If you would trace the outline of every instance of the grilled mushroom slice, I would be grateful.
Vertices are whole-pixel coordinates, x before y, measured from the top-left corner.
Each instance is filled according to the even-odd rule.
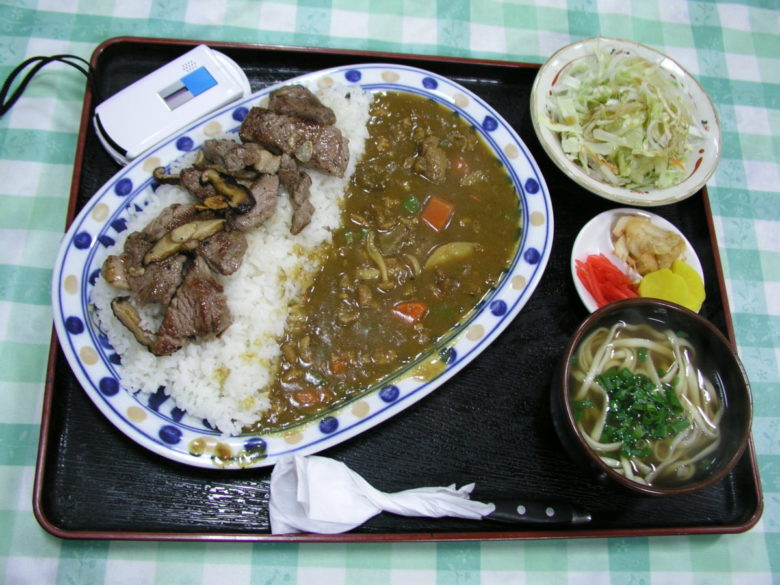
[[[198,220],[186,223],[170,231],[155,243],[151,250],[145,254],[143,261],[145,265],[162,260],[182,250],[192,250],[202,241],[224,229],[225,219],[218,219]]]
[[[154,343],[154,334],[143,328],[140,322],[140,317],[136,309],[130,302],[128,296],[114,298],[111,302],[111,307],[113,312],[116,317],[134,336],[138,342],[148,348]]]
[[[255,203],[253,196],[248,188],[236,182],[233,178],[228,175],[223,174],[214,169],[205,169],[201,175],[200,180],[202,184],[210,183],[216,190],[219,195],[223,196],[228,205],[240,213],[243,213],[250,209]]]
[[[120,256],[113,255],[107,257],[102,266],[101,273],[105,280],[114,287],[124,290],[130,290],[130,285],[127,278],[124,259]]]
[[[166,171],[165,167],[160,166],[155,168],[152,173],[154,179],[161,183],[168,184],[178,184],[180,181],[180,174],[170,174]]]

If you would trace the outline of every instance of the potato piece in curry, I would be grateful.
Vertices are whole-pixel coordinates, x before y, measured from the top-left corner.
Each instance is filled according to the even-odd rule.
[[[271,387],[271,407],[251,431],[277,430],[357,396],[430,350],[472,312],[502,277],[516,251],[521,229],[519,198],[505,168],[466,119],[432,100],[407,93],[378,93],[373,102],[365,155],[358,165],[345,197],[341,228],[334,233],[332,248],[300,305],[292,308],[282,343],[282,355],[276,383]]]

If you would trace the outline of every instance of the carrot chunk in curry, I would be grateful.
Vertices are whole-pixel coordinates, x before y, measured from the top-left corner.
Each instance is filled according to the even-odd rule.
[[[423,221],[436,231],[440,231],[446,228],[452,217],[454,210],[453,204],[437,196],[431,195],[427,201],[420,216]]]
[[[409,301],[407,302],[400,302],[393,306],[393,313],[397,315],[408,323],[413,324],[419,323],[424,318],[428,312],[428,308],[425,303],[414,301]]]

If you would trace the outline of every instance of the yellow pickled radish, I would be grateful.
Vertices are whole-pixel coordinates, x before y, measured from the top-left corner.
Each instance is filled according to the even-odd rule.
[[[705,298],[703,281],[697,272],[685,262],[677,260],[672,264],[672,269],[666,268],[646,274],[640,282],[638,289],[640,296],[657,298],[677,303],[698,313]]]
[[[675,260],[671,268],[674,273],[679,275],[685,280],[688,290],[688,301],[682,304],[692,310],[698,312],[702,305],[706,295],[703,281],[700,275],[688,264],[680,260]]]
[[[684,304],[688,298],[688,286],[683,278],[668,268],[665,268],[646,274],[639,283],[638,291],[640,296],[656,298],[673,302],[685,306]]]

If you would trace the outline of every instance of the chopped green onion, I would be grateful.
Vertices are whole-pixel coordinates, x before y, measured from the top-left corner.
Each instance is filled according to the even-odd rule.
[[[586,400],[574,401],[572,403],[572,407],[574,416],[577,421],[581,420],[585,410],[586,410],[595,406],[595,403],[589,399],[584,399]]]
[[[607,419],[602,435],[603,440],[607,442],[622,442],[621,453],[627,457],[644,457],[650,454],[649,441],[673,437],[690,426],[690,421],[679,414],[683,410],[673,385],[656,386],[648,377],[642,374],[633,374],[626,368],[609,370],[596,377],[596,382],[608,393],[610,404]],[[584,409],[581,405],[573,404],[575,416]]]

